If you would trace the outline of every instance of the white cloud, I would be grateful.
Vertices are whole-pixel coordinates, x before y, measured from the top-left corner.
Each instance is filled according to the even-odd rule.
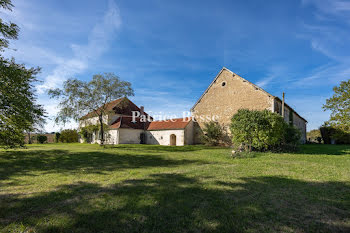
[[[294,84],[301,87],[317,86],[324,85],[322,86],[336,85],[341,81],[350,78],[350,56],[348,52],[350,47],[345,38],[350,37],[349,29],[350,18],[349,14],[350,8],[350,2],[347,2],[339,0],[327,0],[323,1],[309,0],[304,0],[303,3],[306,6],[313,5],[316,10],[315,12],[316,20],[311,23],[304,23],[304,39],[309,39],[311,48],[328,58],[330,61],[328,64],[321,66],[295,81]],[[343,22],[342,28],[332,22],[332,20],[337,20],[337,22]],[[325,17],[328,21],[324,21]]]
[[[73,56],[65,61],[59,63],[48,76],[44,78],[44,83],[37,86],[38,93],[43,93],[47,90],[53,88],[59,87],[65,80],[83,72],[88,68],[89,62],[100,57],[108,48],[111,40],[115,37],[116,31],[120,28],[121,24],[121,18],[119,12],[119,10],[114,2],[110,0],[109,3],[108,9],[103,18],[100,22],[95,25],[88,37],[88,41],[87,45],[81,45],[75,44],[71,45]]]
[[[256,85],[262,88],[264,88],[271,84],[272,81],[276,81],[276,78],[281,78],[285,79],[285,77],[289,75],[286,74],[289,73],[287,67],[283,65],[274,65],[270,67],[269,66],[269,71],[267,76],[261,79],[257,82],[256,81]]]

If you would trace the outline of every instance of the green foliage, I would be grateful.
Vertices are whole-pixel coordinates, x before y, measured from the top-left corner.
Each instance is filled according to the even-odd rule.
[[[134,91],[131,87],[131,83],[120,80],[119,77],[112,73],[106,73],[102,75],[94,75],[92,80],[90,82],[86,82],[76,79],[70,79],[64,82],[64,86],[63,89],[54,89],[49,91],[50,98],[58,98],[60,101],[59,107],[61,108],[55,121],[66,122],[70,119],[73,119],[77,121],[88,112],[92,112],[99,118],[101,137],[101,145],[104,144],[104,139],[103,116],[108,114],[107,103],[113,100],[123,97],[134,95]]]
[[[2,48],[7,48],[9,43],[8,39],[17,39],[18,37],[18,35],[19,29],[17,25],[11,22],[6,23],[0,19],[0,36],[1,34],[0,41],[0,51],[4,49]],[[0,9],[2,8],[6,10],[12,11],[13,5],[11,2],[11,0],[0,0]]]
[[[224,134],[222,128],[218,122],[211,121],[211,122],[204,123],[203,134],[201,138],[203,142],[207,145],[214,146],[219,145],[222,140]]]
[[[26,131],[32,131],[35,125],[44,121],[44,111],[41,105],[36,104],[36,97],[34,93],[33,82],[37,81],[35,75],[41,70],[38,68],[27,69],[24,65],[17,64],[12,60],[3,59],[0,55],[0,144],[9,147],[14,147],[18,145],[23,145],[23,133]]]
[[[71,143],[78,142],[79,138],[79,134],[78,134],[77,130],[71,129],[65,129],[67,130],[63,130],[62,129],[61,134],[59,138],[59,141],[65,143]]]
[[[61,133],[57,132],[55,134],[55,142],[58,143],[61,135]]]
[[[332,142],[333,139],[335,144],[350,144],[350,133],[345,131],[338,127],[339,128],[325,124],[321,127],[320,128],[322,139],[323,140],[325,144],[331,144]]]
[[[43,143],[47,142],[47,136],[43,135],[39,135],[37,136],[37,140],[40,144],[44,144]]]
[[[322,125],[324,126],[320,127],[320,131],[322,139],[325,145],[326,144],[331,144],[332,136],[335,132],[335,128],[328,125]]]
[[[332,97],[326,100],[326,104],[322,106],[324,110],[330,110],[331,114],[329,124],[334,127],[350,133],[350,79],[346,81],[342,81],[339,87],[334,87],[333,89],[334,93]]]
[[[34,95],[33,82],[37,81],[35,77],[40,70],[39,68],[35,68],[27,69],[24,65],[15,63],[14,59],[10,60],[3,58],[0,54],[0,146],[10,147],[23,146],[24,144],[24,131],[31,132],[35,127],[35,125],[43,121],[44,111],[42,107],[36,103],[36,96]],[[7,23],[0,19],[0,52],[9,46],[8,45],[9,39],[17,39],[19,28],[13,23]],[[0,0],[0,8],[11,11],[13,6],[10,0]]]
[[[92,138],[92,134],[95,132],[96,134],[99,130],[99,125],[87,125],[89,126],[81,127],[79,133],[84,140],[84,142],[91,142]],[[108,128],[109,127],[105,124],[103,124],[103,127],[106,131]]]
[[[233,143],[236,147],[244,145],[245,150],[251,151],[254,149],[259,151],[281,149],[285,148],[288,145],[297,145],[300,140],[300,131],[293,126],[286,123],[280,115],[271,112],[267,110],[260,111],[254,110],[241,109],[232,117],[231,124],[231,131]]]
[[[315,129],[313,130],[312,130],[308,132],[307,133],[307,138],[309,141],[316,142],[317,142],[319,137],[320,138],[322,139],[321,133],[319,129]]]

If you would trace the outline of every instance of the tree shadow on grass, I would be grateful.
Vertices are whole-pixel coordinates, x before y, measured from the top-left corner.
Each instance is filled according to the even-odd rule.
[[[350,145],[335,145],[315,144],[305,144],[307,145],[302,145],[299,151],[295,152],[297,154],[310,154],[329,155],[350,155]]]
[[[210,147],[202,145],[196,145],[176,146],[169,146],[153,145],[149,145],[129,144],[120,144],[122,145],[117,145],[111,146],[107,145],[106,148],[108,149],[112,149],[116,150],[121,149],[136,151],[149,152],[154,152],[158,153],[167,152],[185,152],[198,151],[208,149],[212,150],[213,149],[224,149],[221,147]]]
[[[31,197],[11,196],[0,196],[1,203],[0,226],[8,230],[13,230],[21,227],[27,230],[34,230],[40,232],[177,232],[350,232],[350,183],[333,182],[315,183],[279,177],[267,177],[243,178],[237,182],[220,182],[208,184],[203,183],[197,179],[178,174],[156,174],[144,179],[128,180],[106,188],[94,183],[79,183],[57,187],[56,191],[38,194]]]
[[[96,173],[103,174],[110,171],[127,169],[161,167],[170,167],[196,163],[206,163],[199,160],[183,159],[167,159],[157,155],[142,154],[141,152],[137,153],[126,153],[120,152],[108,153],[101,150],[86,152],[71,152],[67,150],[23,150],[21,151],[8,151],[4,154],[1,155],[0,166],[0,179],[6,179],[14,175],[33,175],[33,172],[48,173],[68,173],[72,174],[81,172],[86,173]]]

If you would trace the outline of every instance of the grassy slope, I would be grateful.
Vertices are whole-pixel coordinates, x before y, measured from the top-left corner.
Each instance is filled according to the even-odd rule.
[[[230,149],[207,148],[199,146],[169,147],[142,145],[125,145],[104,149],[96,145],[76,144],[49,144],[47,145],[32,145],[26,150],[0,151],[0,231],[67,232],[240,232],[331,232],[350,231],[350,146],[305,145],[301,153],[291,154],[281,154],[261,153],[252,158],[238,159],[230,159]]]

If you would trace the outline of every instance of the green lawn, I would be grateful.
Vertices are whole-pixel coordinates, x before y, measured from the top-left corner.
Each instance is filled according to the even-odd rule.
[[[144,145],[124,145],[102,149],[98,145],[76,144],[48,144],[46,145],[31,145],[28,149],[0,151],[0,232],[191,232],[350,232],[350,146],[304,145],[300,153],[288,154],[258,153],[252,158],[231,159],[230,149],[208,148],[202,146],[168,147]]]

